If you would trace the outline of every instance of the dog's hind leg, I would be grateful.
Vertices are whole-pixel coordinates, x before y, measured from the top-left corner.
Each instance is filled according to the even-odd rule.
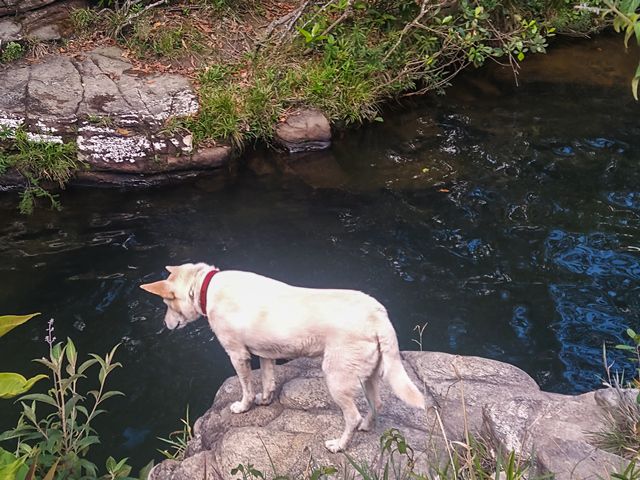
[[[328,450],[334,453],[344,450],[350,441],[354,432],[361,422],[362,417],[356,406],[354,401],[355,395],[360,385],[359,381],[352,371],[340,364],[339,360],[331,363],[327,361],[327,356],[323,362],[323,370],[325,374],[328,389],[333,399],[341,409],[343,414],[345,425],[342,435],[338,438],[326,441],[325,445]]]
[[[233,367],[234,367],[239,378],[242,390],[242,399],[231,404],[230,409],[233,413],[242,413],[249,410],[254,400],[254,395],[252,378],[250,360],[250,353],[246,352],[235,353],[229,354]]]
[[[363,431],[369,431],[374,425],[376,417],[382,405],[382,401],[380,395],[379,385],[381,378],[381,362],[379,361],[369,378],[367,378],[364,382],[365,395],[370,409],[366,416],[358,428]]]
[[[262,380],[262,393],[258,393],[255,398],[255,403],[258,405],[268,405],[272,402],[276,386],[275,381],[275,371],[274,373],[275,360],[259,357]]]

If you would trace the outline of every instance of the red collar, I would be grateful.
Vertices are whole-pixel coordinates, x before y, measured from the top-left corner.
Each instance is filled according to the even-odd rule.
[[[199,301],[201,310],[204,316],[207,316],[207,303],[206,298],[207,294],[207,290],[212,279],[215,274],[219,273],[220,270],[214,268],[209,271],[206,275],[204,279],[200,290],[200,294]]]

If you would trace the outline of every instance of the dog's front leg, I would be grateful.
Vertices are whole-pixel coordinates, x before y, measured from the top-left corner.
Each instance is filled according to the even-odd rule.
[[[242,390],[242,399],[231,404],[230,409],[233,413],[243,413],[250,409],[254,399],[254,395],[249,352],[245,352],[229,354],[233,367],[234,367],[239,378]]]
[[[274,373],[275,360],[260,357],[260,365],[262,377],[262,393],[258,393],[255,398],[255,403],[258,405],[268,405],[273,401],[273,397],[275,390],[275,371]]]

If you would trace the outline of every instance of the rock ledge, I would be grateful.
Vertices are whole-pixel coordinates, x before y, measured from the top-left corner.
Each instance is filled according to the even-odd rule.
[[[434,352],[403,352],[403,359],[408,372],[425,393],[429,410],[421,415],[395,398],[385,385],[382,392],[384,404],[374,432],[357,432],[347,452],[355,460],[375,462],[379,459],[379,437],[388,428],[399,428],[416,452],[418,471],[444,458],[443,442],[464,439],[465,415],[470,432],[488,436],[500,447],[527,456],[532,455],[538,472],[554,472],[556,480],[608,478],[608,474],[626,464],[622,458],[598,449],[589,443],[589,433],[599,429],[604,395],[593,392],[572,396],[542,392],[531,377],[519,369],[508,364],[476,357],[466,357]],[[276,400],[270,406],[256,407],[243,414],[230,414],[229,404],[241,397],[238,377],[229,378],[217,392],[213,405],[195,424],[193,439],[182,462],[166,461],[155,467],[150,476],[150,480],[231,479],[230,471],[240,463],[251,463],[262,472],[272,474],[271,457],[279,474],[301,479],[311,463],[340,466],[346,462],[344,454],[331,454],[324,449],[324,441],[342,430],[342,415],[330,398],[322,377],[319,360],[298,359],[276,368],[278,388]],[[366,409],[364,398],[359,398],[359,409]],[[254,382],[259,381],[259,371],[254,371]],[[442,419],[443,429],[438,426],[437,415]]]

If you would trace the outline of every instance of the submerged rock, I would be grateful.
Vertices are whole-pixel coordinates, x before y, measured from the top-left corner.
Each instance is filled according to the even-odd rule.
[[[466,428],[473,434],[491,438],[496,447],[515,452],[522,457],[531,457],[539,472],[554,472],[556,480],[604,478],[624,465],[624,459],[598,449],[589,442],[589,433],[598,430],[603,410],[593,393],[571,396],[542,392],[531,377],[519,369],[508,364],[476,357],[466,357],[434,352],[403,352],[405,367],[416,384],[422,386],[429,408],[423,413],[408,407],[395,397],[385,385],[382,391],[384,405],[379,414],[377,425],[372,432],[356,432],[347,452],[353,459],[375,465],[380,461],[380,437],[386,429],[399,428],[415,452],[417,473],[446,460],[445,441],[464,441]],[[195,423],[193,439],[182,462],[166,461],[155,467],[150,476],[150,480],[225,479],[236,478],[229,473],[236,465],[250,463],[260,471],[271,474],[275,465],[278,474],[300,479],[313,466],[337,465],[339,473],[350,468],[345,455],[329,453],[324,447],[324,440],[335,437],[342,429],[342,415],[327,391],[318,360],[299,359],[275,368],[278,388],[275,401],[269,406],[255,406],[244,414],[235,415],[230,412],[229,405],[241,397],[238,377],[229,378],[219,389],[212,407]],[[368,407],[362,394],[357,403],[362,412]],[[259,381],[259,371],[254,371],[254,382]]]

